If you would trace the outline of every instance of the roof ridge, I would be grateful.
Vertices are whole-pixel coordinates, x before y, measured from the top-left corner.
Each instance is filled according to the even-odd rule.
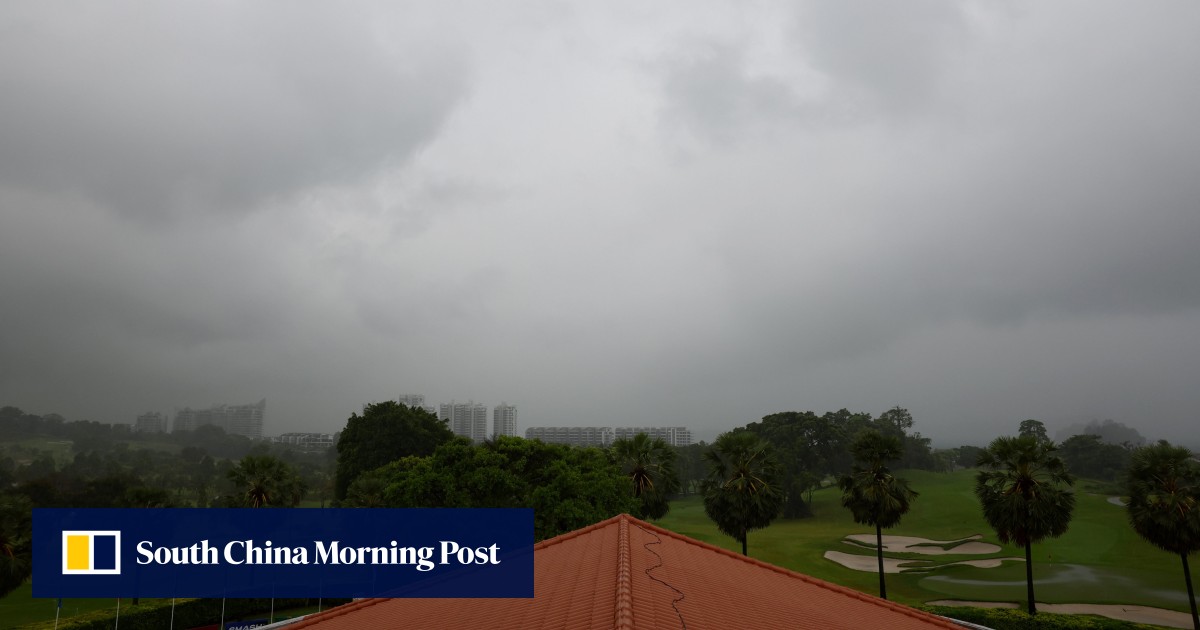
[[[619,514],[602,521],[587,526],[583,528],[564,533],[554,537],[543,540],[535,544],[533,548],[536,550],[555,545],[608,526],[615,523],[624,517],[629,517],[629,514]]]
[[[290,626],[298,629],[315,625],[319,622],[333,618],[387,601],[391,598],[374,597],[361,599],[350,603],[338,606],[310,615]],[[536,550],[559,544],[577,537],[608,526],[628,516],[627,514],[619,514],[586,527],[559,535],[536,543],[532,549]],[[630,603],[629,617],[632,621],[632,608]],[[627,628],[633,628],[630,624]]]
[[[629,523],[627,515],[623,514],[618,516],[618,556],[615,619],[614,630],[631,630],[635,628],[633,617],[631,556],[629,546]]]
[[[953,623],[942,617],[901,604],[893,602],[850,588],[797,572],[750,557],[739,554],[706,542],[686,536],[627,515],[623,515],[634,523],[683,542],[699,546],[748,563],[807,582],[815,586],[847,596],[918,619],[935,622],[947,628],[961,630],[961,626]]]

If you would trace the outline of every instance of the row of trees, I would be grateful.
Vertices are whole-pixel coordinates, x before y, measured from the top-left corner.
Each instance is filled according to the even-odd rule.
[[[1067,531],[1075,503],[1075,495],[1070,489],[1075,480],[1055,445],[1042,435],[1027,432],[1019,437],[1002,437],[995,440],[979,458],[976,491],[983,507],[984,516],[1003,542],[1017,544],[1025,548],[1028,610],[1031,615],[1036,612],[1032,573],[1031,544],[1062,535]],[[1162,441],[1155,445],[1133,449],[1126,478],[1127,515],[1134,530],[1152,545],[1180,556],[1195,629],[1200,630],[1200,624],[1187,556],[1200,550],[1200,464],[1189,450]]]
[[[895,407],[874,418],[868,413],[853,413],[845,409],[818,415],[811,411],[778,413],[765,416],[760,422],[750,423],[744,429],[771,444],[778,458],[781,474],[779,482],[784,499],[782,514],[785,518],[797,518],[811,515],[811,492],[818,488],[828,479],[849,473],[854,464],[852,448],[856,436],[867,430],[873,430],[884,436],[892,438],[896,441],[898,467],[931,470],[946,470],[953,464],[947,457],[934,452],[929,439],[912,430],[914,422],[911,414],[905,408]]]
[[[1025,550],[1028,612],[1036,615],[1032,568],[1032,544],[1066,533],[1075,506],[1074,477],[1040,422],[1031,419],[1022,423],[1017,437],[1001,437],[977,452],[975,493],[980,502],[984,517],[1002,542],[1020,546]],[[1194,623],[1200,630],[1187,556],[1200,550],[1200,463],[1187,449],[1164,443],[1131,450],[1126,481],[1129,520],[1136,532],[1155,546],[1180,556]],[[788,487],[786,469],[778,463],[775,447],[749,431],[735,431],[721,435],[705,455],[711,471],[703,486],[705,509],[721,531],[741,542],[743,554],[747,553],[747,532],[764,527],[784,512]],[[894,476],[888,463],[904,459],[903,442],[894,434],[889,435],[871,426],[861,429],[848,450],[853,462],[850,471],[838,477],[843,507],[849,509],[855,521],[876,529],[880,597],[887,598],[883,558],[882,529],[898,525],[918,495],[904,479]]]

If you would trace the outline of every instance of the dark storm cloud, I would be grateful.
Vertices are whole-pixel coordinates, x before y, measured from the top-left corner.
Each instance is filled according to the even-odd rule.
[[[72,7],[4,5],[0,44],[0,272],[0,404],[124,422],[144,410],[268,399],[270,434],[295,429],[332,430],[363,403],[421,391],[431,400],[513,401],[522,406],[522,425],[613,424],[613,400],[631,424],[688,424],[704,438],[778,410],[910,407],[921,431],[941,442],[981,440],[1028,416],[1059,425],[1098,416],[1135,423],[1148,436],[1178,437],[1177,418],[1200,403],[1186,377],[1200,370],[1200,258],[1200,153],[1199,8],[1117,4],[933,2],[763,5],[739,3],[487,5],[354,4],[327,11],[290,4]]]
[[[464,89],[462,63],[441,47],[389,41],[372,27],[369,11],[323,10],[312,5],[258,3],[251,5],[154,5],[118,3],[92,6],[9,8],[22,14],[11,20],[0,45],[0,165],[0,183],[38,191],[72,191],[139,219],[177,215],[190,209],[242,212],[260,200],[320,184],[354,181],[388,161],[402,162],[433,135]]]

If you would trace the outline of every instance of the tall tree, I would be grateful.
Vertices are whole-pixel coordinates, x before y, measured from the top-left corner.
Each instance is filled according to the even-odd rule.
[[[424,409],[405,405],[392,401],[365,405],[362,415],[352,414],[337,442],[337,459],[335,479],[335,499],[345,499],[350,483],[361,474],[407,456],[429,456],[440,445],[455,437],[446,424]]]
[[[669,495],[678,491],[680,486],[676,465],[676,452],[661,438],[651,439],[646,433],[639,433],[632,438],[617,439],[612,446],[612,450],[622,470],[632,481],[634,497],[639,500],[638,519],[660,519],[669,512]]]
[[[1200,550],[1200,465],[1186,448],[1172,446],[1165,440],[1155,445],[1134,450],[1128,474],[1128,516],[1135,531],[1152,544],[1167,552],[1178,554],[1181,559],[1194,627],[1200,630],[1200,623],[1187,555]]]
[[[919,494],[912,490],[905,479],[895,477],[887,466],[888,462],[899,459],[903,453],[899,438],[891,435],[884,435],[875,430],[865,430],[857,436],[851,448],[855,461],[851,473],[839,478],[839,487],[843,490],[842,505],[850,510],[856,523],[874,526],[876,531],[880,597],[887,600],[883,561],[882,528],[896,526]]]
[[[715,521],[719,530],[733,537],[742,544],[743,555],[747,555],[747,535],[749,531],[766,527],[780,512],[783,506],[783,493],[779,487],[780,468],[769,443],[746,431],[735,431],[720,435],[705,455],[710,473],[704,484],[704,501],[706,514]]]
[[[1035,436],[999,437],[979,456],[975,492],[981,503],[984,517],[993,528],[1002,542],[1020,545],[1025,548],[1028,609],[1029,614],[1037,614],[1033,583],[1031,545],[1048,537],[1058,537],[1067,531],[1075,503],[1075,496],[1068,488],[1075,483],[1052,442],[1039,442]]]
[[[1041,421],[1034,419],[1026,419],[1019,424],[1018,437],[1032,437],[1036,439],[1040,442],[1048,442],[1049,439],[1045,425]]]

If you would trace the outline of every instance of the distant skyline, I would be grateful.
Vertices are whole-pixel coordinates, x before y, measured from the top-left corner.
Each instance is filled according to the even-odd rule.
[[[917,0],[910,2],[534,2],[519,5],[363,2],[347,6],[270,1],[240,4],[0,4],[0,204],[0,404],[106,422],[132,422],[141,413],[268,398],[267,433],[338,430],[364,404],[422,391],[432,405],[452,399],[515,403],[526,426],[689,426],[701,440],[778,411],[910,409],[918,430],[940,445],[980,444],[1034,417],[1054,431],[1073,423],[1113,418],[1153,439],[1192,440],[1200,394],[1200,84],[1200,4],[1162,3]]]

